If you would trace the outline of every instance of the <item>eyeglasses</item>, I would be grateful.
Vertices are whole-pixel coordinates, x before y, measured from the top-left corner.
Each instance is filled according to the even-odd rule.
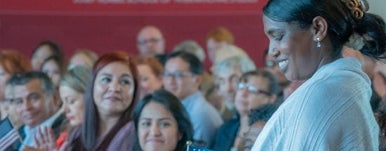
[[[181,79],[185,77],[192,76],[192,74],[184,72],[179,71],[172,73],[166,71],[163,73],[163,77],[165,78],[172,77],[176,79]]]
[[[238,90],[248,89],[246,90],[249,92],[255,94],[264,94],[270,96],[271,94],[270,92],[258,89],[256,86],[250,85],[244,82],[240,82],[237,86]]]
[[[137,43],[139,45],[144,45],[148,43],[157,43],[163,40],[160,38],[149,38],[151,39],[138,40]]]

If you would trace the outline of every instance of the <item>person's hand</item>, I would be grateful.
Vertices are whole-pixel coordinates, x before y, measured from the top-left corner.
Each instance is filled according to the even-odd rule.
[[[35,148],[40,150],[41,151],[54,151],[58,150],[58,146],[57,148],[55,137],[53,132],[51,128],[47,127],[43,127],[45,128],[38,128],[38,132],[35,134],[34,139],[35,144]]]

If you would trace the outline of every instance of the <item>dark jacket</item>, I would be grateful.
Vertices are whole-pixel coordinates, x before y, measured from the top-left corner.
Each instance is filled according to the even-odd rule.
[[[214,143],[212,145],[212,149],[214,149],[216,151],[230,151],[234,143],[235,139],[237,135],[238,130],[240,126],[240,120],[238,116],[236,116],[226,122],[218,129],[216,134]]]

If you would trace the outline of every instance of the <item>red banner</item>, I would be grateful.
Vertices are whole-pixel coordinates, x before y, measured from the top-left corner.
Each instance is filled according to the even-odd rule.
[[[0,0],[0,14],[44,14],[49,15],[50,13],[54,15],[61,14],[75,14],[82,15],[83,13],[88,14],[92,13],[100,15],[107,14],[105,15],[112,14],[116,15],[120,13],[125,15],[130,14],[134,15],[139,14],[144,15],[144,13],[150,13],[155,15],[164,13],[177,15],[173,13],[191,13],[198,14],[203,13],[207,14],[214,13],[255,13],[262,9],[260,8],[267,0]]]

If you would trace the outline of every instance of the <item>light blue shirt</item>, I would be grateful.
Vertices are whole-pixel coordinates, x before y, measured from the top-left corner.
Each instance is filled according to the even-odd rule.
[[[210,104],[209,104],[201,93],[201,92],[197,91],[184,99],[182,101],[183,106],[184,106],[188,113],[193,126],[194,132],[194,140],[200,140],[205,142],[208,147],[211,144],[216,132],[217,128],[222,125],[223,122],[221,117],[217,110]]]
[[[328,150],[335,151],[351,151],[355,150],[364,151],[378,151],[378,144],[379,128],[376,121],[370,106],[370,98],[372,93],[368,76],[363,72],[359,61],[353,58],[342,58],[323,66],[308,80],[295,91],[278,109],[267,123],[258,137],[253,147],[252,151],[312,151],[319,150],[324,151]]]
[[[35,134],[37,133],[38,129],[38,128],[51,127],[53,123],[53,122],[63,113],[59,111],[52,116],[47,119],[39,125],[35,127],[30,127],[27,125],[25,125],[24,130],[23,128],[25,135],[26,135],[22,145],[20,149],[21,150],[23,150],[24,146],[25,145],[34,147],[35,145],[34,141],[33,139]]]

